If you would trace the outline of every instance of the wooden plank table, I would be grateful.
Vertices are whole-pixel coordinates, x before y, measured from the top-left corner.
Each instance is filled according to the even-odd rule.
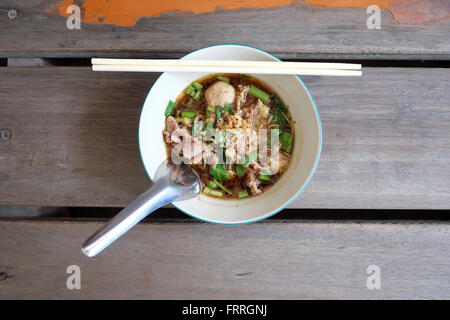
[[[66,26],[66,18],[54,13],[56,5],[55,1],[41,0],[30,0],[25,2],[16,0],[3,0],[0,7],[17,9],[21,15],[15,19],[1,18],[0,56],[19,57],[90,57],[94,56],[111,57],[179,56],[205,46],[226,43],[237,43],[255,46],[273,53],[283,58],[333,58],[450,59],[450,44],[448,40],[448,31],[450,27],[450,20],[446,19],[422,25],[407,25],[396,22],[388,10],[381,10],[381,30],[369,30],[366,25],[368,15],[365,8],[355,9],[318,7],[301,1],[294,2],[290,5],[266,9],[246,8],[239,10],[226,10],[218,9],[214,12],[195,15],[191,14],[166,14],[150,19],[140,19],[134,27],[123,27],[114,25],[92,24],[82,24],[81,30],[69,30]]]
[[[12,20],[0,14],[0,58],[28,58],[152,57],[173,58],[208,45],[223,43],[239,43],[259,47],[286,59],[368,59],[374,67],[365,67],[363,78],[303,77],[318,105],[323,127],[323,150],[317,171],[304,193],[290,205],[289,209],[387,209],[420,210],[423,217],[432,210],[450,210],[450,99],[448,62],[450,58],[449,19],[418,25],[398,24],[387,9],[381,11],[382,27],[379,31],[366,28],[367,9],[321,8],[298,0],[287,6],[264,9],[217,10],[200,14],[168,13],[149,19],[141,19],[132,27],[83,23],[81,30],[67,30],[65,18],[55,13],[57,2],[44,0],[4,0],[0,8],[16,8],[20,15]],[[81,242],[102,224],[94,219],[62,221],[54,218],[43,221],[0,219],[0,299],[27,298],[186,298],[254,299],[279,298],[386,298],[450,298],[449,222],[366,221],[362,212],[359,222],[276,220],[238,227],[218,226],[177,219],[162,223],[142,223],[97,258],[88,260],[79,250]],[[6,133],[0,141],[0,206],[19,205],[77,207],[123,207],[150,185],[140,160],[137,137],[140,112],[147,93],[158,75],[133,73],[93,73],[88,66],[0,67],[0,130]],[[83,275],[82,290],[66,290],[67,265],[80,265]],[[374,263],[382,270],[382,290],[368,290],[366,268]],[[391,60],[411,60],[406,68]],[[288,209],[276,217],[290,216]]]
[[[0,81],[5,84],[0,89],[0,109],[1,127],[11,130],[12,139],[0,143],[0,204],[12,205],[73,206],[125,206],[148,187],[149,182],[140,160],[137,135],[140,111],[147,93],[157,76],[150,74],[128,73],[94,73],[87,68],[0,68]],[[450,136],[450,92],[447,87],[450,80],[450,73],[445,69],[366,68],[362,78],[305,77],[305,81],[317,102],[323,125],[323,151],[316,174],[304,193],[289,207],[296,208],[450,209],[450,151],[448,147]]]
[[[119,299],[123,298],[146,299],[378,299],[450,299],[450,291],[448,286],[450,257],[448,242],[450,231],[448,224],[438,223],[421,224],[417,223],[388,224],[382,223],[313,223],[309,222],[277,223],[270,222],[238,226],[222,226],[197,223],[140,224],[95,259],[86,258],[80,251],[80,243],[102,224],[94,222],[4,222],[0,223],[0,267],[6,279],[0,282],[0,299]],[[69,265],[78,265],[81,270],[81,290],[68,290],[66,286],[67,275],[66,270]],[[381,272],[381,290],[367,289],[367,267],[377,265]]]

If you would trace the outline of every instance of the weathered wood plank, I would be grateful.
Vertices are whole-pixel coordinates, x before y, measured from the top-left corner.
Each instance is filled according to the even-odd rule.
[[[141,18],[134,27],[123,27],[83,23],[80,30],[69,30],[66,26],[66,18],[48,12],[56,5],[56,1],[38,0],[21,1],[13,0],[2,0],[2,7],[18,9],[20,16],[12,20],[0,15],[0,57],[89,57],[93,56],[110,57],[114,56],[118,57],[179,56],[205,46],[224,43],[236,43],[256,46],[285,58],[377,58],[381,57],[395,59],[450,59],[450,44],[448,33],[450,26],[449,19],[422,25],[404,25],[397,23],[387,10],[382,10],[381,19],[381,30],[369,30],[366,25],[367,16],[366,9],[347,9],[318,7],[300,1],[287,6],[268,9],[251,9],[229,10],[218,9],[213,13],[197,14],[164,14],[155,18]]]
[[[0,140],[0,205],[80,206],[125,206],[148,186],[149,182],[140,160],[138,148],[137,129],[140,111],[148,91],[157,76],[151,74],[121,73],[93,73],[87,68],[0,68],[0,129],[10,129],[12,136],[10,140]],[[445,69],[411,69],[367,68],[362,78],[305,77],[306,82],[317,102],[323,123],[323,151],[317,172],[303,194],[292,204],[293,208],[450,209],[450,150],[447,145],[450,138],[450,92],[447,87],[450,77],[450,72]]]
[[[19,204],[84,206],[96,203],[100,206],[121,206],[132,197],[145,189],[149,181],[141,163],[138,148],[137,127],[141,108],[147,93],[157,75],[141,74],[125,74],[120,77],[94,73],[87,68],[59,68],[41,69],[25,68],[9,69],[0,69],[0,77],[2,85],[0,89],[0,128],[11,129],[12,138],[7,141],[0,141],[0,196],[2,204]]]
[[[261,223],[243,226],[222,226],[202,224],[140,224],[101,254],[93,259],[86,258],[79,249],[83,240],[99,227],[101,223],[75,222],[16,222],[0,221],[0,272],[6,273],[7,279],[0,282],[0,299],[118,299],[122,298],[149,299],[450,299],[450,253],[448,244],[450,225],[442,223],[421,224],[337,223]],[[81,290],[67,290],[66,285],[66,267],[77,264],[81,269]],[[381,290],[367,290],[367,268],[376,264],[381,270]]]

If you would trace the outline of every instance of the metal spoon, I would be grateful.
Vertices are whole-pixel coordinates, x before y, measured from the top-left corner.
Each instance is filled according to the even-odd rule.
[[[82,247],[82,252],[90,257],[95,256],[148,215],[157,209],[171,202],[191,199],[197,196],[201,193],[201,184],[197,173],[185,164],[174,165],[165,160],[158,168],[156,172],[154,181],[151,189],[142,194],[128,206],[120,212],[104,226],[88,238],[84,243]]]

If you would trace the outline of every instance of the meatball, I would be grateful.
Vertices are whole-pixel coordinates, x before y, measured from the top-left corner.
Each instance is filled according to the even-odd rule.
[[[235,91],[234,87],[226,82],[222,81],[218,81],[210,86],[205,92],[205,96],[208,104],[212,106],[219,106],[223,107],[229,103],[233,103],[235,99]]]

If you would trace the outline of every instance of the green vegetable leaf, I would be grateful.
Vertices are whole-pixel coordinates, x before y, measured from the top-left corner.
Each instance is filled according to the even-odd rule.
[[[222,164],[217,164],[215,168],[210,167],[210,174],[218,181],[226,181],[227,179],[227,172],[223,166]]]
[[[236,166],[236,170],[238,177],[242,177],[243,174],[245,169],[245,166],[241,164],[240,164]]]
[[[278,123],[279,124],[285,124],[287,123],[285,119],[282,115],[282,113],[281,109],[276,107],[274,110],[274,116],[273,118],[274,122]]]
[[[288,112],[286,107],[283,103],[279,97],[275,96],[273,98],[275,108],[274,109],[274,117],[273,119],[276,123],[281,124],[286,124],[288,123],[284,117],[283,117],[282,113],[286,113],[285,114]]]
[[[222,113],[222,107],[218,106],[216,108],[216,117],[219,118],[221,117]]]
[[[233,107],[233,103],[229,103],[225,105],[223,110],[229,113],[230,114],[234,114],[235,112],[234,108]]]
[[[293,137],[292,136],[289,132],[282,132],[280,135],[279,140],[281,148],[287,152],[291,152],[292,148]]]
[[[279,97],[277,96],[273,96],[273,99],[275,107],[280,108],[282,112],[287,112],[287,108],[286,107]]]

